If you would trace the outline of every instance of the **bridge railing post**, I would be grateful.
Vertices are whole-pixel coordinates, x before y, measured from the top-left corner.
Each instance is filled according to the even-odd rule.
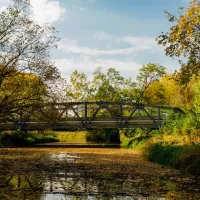
[[[161,114],[160,107],[158,107],[158,120],[160,126],[161,120]]]
[[[123,106],[121,102],[120,104],[120,124],[122,124],[123,120]]]
[[[84,112],[85,124],[85,128],[87,128],[87,102],[85,102],[84,105]]]

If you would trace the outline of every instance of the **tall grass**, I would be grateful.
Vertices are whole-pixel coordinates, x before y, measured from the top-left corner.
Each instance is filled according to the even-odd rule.
[[[200,144],[180,145],[168,144],[163,142],[157,143],[150,142],[143,150],[143,155],[147,160],[155,162],[166,165],[168,165],[192,174],[196,174],[200,175]]]
[[[87,131],[75,131],[73,132],[53,132],[59,140],[61,142],[77,143],[86,143],[87,141],[86,142]]]

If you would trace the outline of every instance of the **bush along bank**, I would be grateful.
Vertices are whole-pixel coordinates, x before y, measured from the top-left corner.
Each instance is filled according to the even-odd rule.
[[[140,148],[145,159],[154,162],[161,164],[167,165],[191,174],[196,175],[200,175],[200,134],[199,123],[200,125],[199,115],[193,112],[191,112],[183,116],[177,116],[172,114],[163,124],[160,129],[152,131],[147,133],[140,131],[132,131],[132,135],[130,134],[123,139],[122,143],[125,147],[130,148]]]
[[[186,135],[181,137],[176,135],[157,134],[160,131],[154,131],[146,135],[137,134],[134,136],[129,138],[125,136],[122,141],[122,146],[125,148],[136,148],[141,150],[144,158],[149,161],[158,163],[164,165],[170,166],[177,169],[181,170],[183,172],[189,173],[195,175],[200,175],[200,145],[199,140],[194,141],[194,136],[190,137]]]
[[[159,142],[161,143],[149,143],[143,150],[143,155],[147,160],[161,164],[162,164],[174,167],[174,168],[182,170],[184,172],[189,173],[195,175],[200,175],[200,146],[199,144],[181,145],[165,144],[167,143]]]
[[[26,132],[18,130],[15,130],[11,132],[6,132],[0,133],[0,147],[11,147],[28,146],[32,146],[35,144],[53,142],[57,142],[59,141],[54,133],[43,133],[30,132]]]

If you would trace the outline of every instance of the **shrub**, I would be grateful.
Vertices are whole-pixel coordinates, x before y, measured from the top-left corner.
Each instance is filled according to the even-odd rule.
[[[200,175],[200,153],[191,153],[193,154],[186,155],[182,160],[181,165],[181,169],[186,172],[194,175],[197,174],[195,175]]]
[[[48,134],[49,135],[45,135],[43,139],[44,141],[42,142],[58,142],[59,141],[56,137],[56,136]]]
[[[86,143],[86,141],[87,131],[72,131],[68,132],[57,132],[53,133],[55,134],[57,139],[60,141],[66,142],[70,142],[75,143],[73,142],[82,143]]]
[[[132,148],[132,138],[124,138],[122,141],[122,145],[121,143],[122,147],[127,148]]]
[[[28,145],[32,145],[36,143],[35,139],[31,137],[28,137],[24,140],[26,141]]]
[[[144,148],[143,151],[143,155],[147,160],[155,162],[162,164],[171,166],[189,173],[196,174],[200,175],[200,145],[174,145],[166,144],[162,142],[158,142],[160,143],[151,143]]]
[[[0,133],[0,147],[11,146],[12,146],[11,135],[6,132],[2,132],[4,133]]]
[[[179,168],[181,160],[180,156],[181,148],[180,146],[166,145],[162,143],[151,143],[145,148],[144,149],[143,154],[146,159],[150,161],[156,162],[158,163],[172,166],[176,168]]]
[[[49,134],[36,134],[33,132],[26,132],[18,130],[13,130],[15,131],[12,131],[11,135],[7,134],[5,134],[5,136],[1,139],[0,140],[1,141],[0,144],[4,146],[12,146],[12,145],[17,146],[27,146],[32,145],[37,143],[54,142],[58,142],[59,140],[57,139],[55,134],[47,133]],[[8,142],[10,141],[11,145]],[[4,144],[6,145],[3,145]]]
[[[15,138],[17,138],[22,139],[27,137],[27,134],[25,132],[18,129],[11,132],[13,133],[11,135]]]
[[[91,142],[95,141],[93,142],[101,142],[116,143],[120,143],[120,138],[119,129],[114,129],[111,128],[107,129],[97,129],[88,131],[86,138],[87,141]]]
[[[18,146],[22,146],[27,145],[27,140],[26,142],[27,135],[24,131],[18,130],[14,130],[13,132],[12,130],[11,136],[11,140],[13,144],[13,145]]]

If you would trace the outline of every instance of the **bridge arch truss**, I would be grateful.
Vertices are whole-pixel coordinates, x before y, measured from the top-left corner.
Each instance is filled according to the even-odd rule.
[[[107,128],[158,128],[169,113],[169,112],[184,113],[178,108],[164,106],[145,104],[132,103],[112,102],[67,102],[65,103],[47,103],[39,105],[30,105],[23,108],[20,112],[11,114],[6,120],[3,118],[0,119],[0,130],[12,130],[16,129],[27,130],[43,130],[47,129],[56,130],[71,130],[84,129]]]

